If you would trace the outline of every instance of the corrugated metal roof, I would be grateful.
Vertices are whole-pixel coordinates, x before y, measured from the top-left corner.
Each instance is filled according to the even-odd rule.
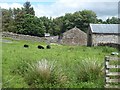
[[[118,25],[120,27],[120,24],[90,24],[91,31],[94,33],[120,33],[120,28],[118,28]]]

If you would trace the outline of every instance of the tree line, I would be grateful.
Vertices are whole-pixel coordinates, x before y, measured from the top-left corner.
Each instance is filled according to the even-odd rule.
[[[6,9],[2,9],[2,30],[5,31],[13,32],[15,33],[29,35],[37,36],[41,37],[44,36],[44,33],[49,33],[54,36],[59,35],[60,35],[66,31],[76,26],[78,28],[85,32],[87,32],[87,30],[89,26],[90,23],[95,23],[112,24],[120,24],[120,19],[115,17],[109,18],[105,21],[101,20],[103,19],[98,19],[96,13],[90,10],[77,11],[72,14],[73,13],[67,13],[63,16],[62,16],[55,18],[49,18],[45,16],[41,17],[39,17],[35,16],[35,12],[33,7],[31,5],[29,1],[25,2],[22,8],[17,8],[10,9],[12,8]]]

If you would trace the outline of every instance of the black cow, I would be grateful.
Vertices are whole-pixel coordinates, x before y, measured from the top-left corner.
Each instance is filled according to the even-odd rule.
[[[47,49],[51,49],[51,46],[49,45],[46,46]]]
[[[44,47],[40,45],[38,45],[38,49],[44,49]]]
[[[30,46],[25,44],[24,47],[27,48]]]

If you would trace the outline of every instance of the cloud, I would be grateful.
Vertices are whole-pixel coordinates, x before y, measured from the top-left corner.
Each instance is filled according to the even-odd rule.
[[[7,2],[5,3],[12,2],[12,3],[19,2],[23,2],[27,1],[34,2],[53,2],[57,0],[0,0],[1,3]]]
[[[64,0],[59,0],[57,1],[51,5],[47,6],[37,4],[39,5],[35,6],[34,7],[36,11],[36,15],[39,16],[46,16],[51,17],[49,16],[55,17],[63,15],[66,13],[72,13],[76,11],[80,11],[85,9],[92,10],[97,14],[98,18],[100,18],[105,19],[109,17],[116,16],[118,15],[118,0],[114,0],[114,3],[113,0],[109,0],[109,2],[108,2],[104,0],[104,3],[103,0],[99,2],[95,0],[93,0],[91,3],[91,0],[68,0],[70,1]]]
[[[118,2],[119,0],[115,0],[113,1],[113,0],[73,0],[74,2],[78,2],[79,1],[79,2]],[[28,1],[30,1],[30,2],[57,2],[57,1],[62,1],[62,2],[69,2],[70,0],[68,1],[68,0],[28,0]],[[25,0],[1,0],[0,2],[25,2]],[[27,0],[26,0],[27,1]]]
[[[76,11],[80,11],[86,9],[94,11],[97,15],[99,19],[100,18],[105,19],[109,17],[116,16],[118,15],[118,1],[120,0],[114,0],[114,3],[113,0],[100,0],[102,1],[94,0],[68,0],[70,1],[66,0],[39,0],[41,1],[36,0],[32,1],[34,0],[29,0],[34,8],[35,12],[35,15],[39,17],[41,16],[54,17],[54,18],[60,16],[65,15],[65,13],[72,13]],[[16,3],[9,4],[7,3],[0,3],[0,6],[4,8],[15,7],[17,8],[18,7],[22,7],[23,5],[24,4]],[[49,3],[47,4],[43,4],[40,2]],[[32,3],[34,2],[39,2],[37,3]],[[50,2],[54,2],[50,4],[49,4]]]
[[[98,18],[100,18],[105,19],[109,17],[116,16],[118,15],[118,2],[91,2],[89,3],[85,3],[87,4],[83,6],[84,9],[88,9],[93,11],[97,14]]]
[[[0,7],[3,8],[7,9],[12,8],[20,8],[24,5],[18,3],[14,3],[10,4],[6,3],[0,3]]]

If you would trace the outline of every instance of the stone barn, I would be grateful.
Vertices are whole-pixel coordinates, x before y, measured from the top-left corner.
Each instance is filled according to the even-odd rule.
[[[62,44],[67,45],[87,45],[87,34],[82,31],[76,27],[73,28],[69,30],[64,33],[63,34],[62,40]]]
[[[118,29],[118,24],[90,24],[90,26],[87,33],[87,45],[90,46],[96,46],[100,44],[104,44],[111,43],[118,44],[118,39],[120,35],[120,31]]]

